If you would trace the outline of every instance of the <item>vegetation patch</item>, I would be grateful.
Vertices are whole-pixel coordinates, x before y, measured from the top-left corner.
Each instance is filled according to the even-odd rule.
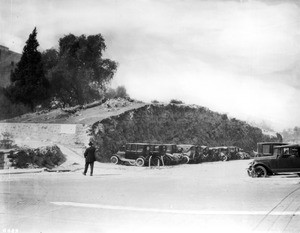
[[[8,156],[9,159],[12,164],[13,167],[18,168],[40,168],[45,167],[50,169],[60,165],[64,162],[66,161],[66,159],[64,155],[61,151],[58,146],[54,145],[55,146],[50,146],[42,147],[34,149],[28,148],[23,148],[16,151],[11,150]]]
[[[134,110],[131,110],[119,115],[110,117],[96,123],[92,127],[92,131],[93,139],[98,146],[99,161],[108,162],[110,157],[118,151],[119,147],[126,143],[135,142],[162,143],[183,144],[187,144],[211,146],[236,146],[242,148],[248,152],[256,149],[257,142],[266,141],[278,141],[278,138],[269,136],[263,134],[261,129],[251,126],[245,122],[235,119],[229,119],[226,115],[217,113],[203,107],[193,105],[173,104],[166,105],[150,104]]]

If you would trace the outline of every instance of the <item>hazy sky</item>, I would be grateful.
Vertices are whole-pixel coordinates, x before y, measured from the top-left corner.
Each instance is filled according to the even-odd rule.
[[[119,67],[112,86],[124,85],[131,97],[145,101],[157,100],[167,102],[171,99],[178,99],[190,104],[198,104],[243,120],[252,119],[267,122],[277,130],[289,127],[300,126],[300,6],[297,1],[271,0],[266,1],[194,0],[86,0],[82,1],[70,0],[0,0],[0,43],[17,52],[21,52],[25,42],[35,26],[37,27],[41,51],[56,46],[59,38],[71,32],[76,35],[101,33],[105,38],[107,46],[106,56],[118,62]]]

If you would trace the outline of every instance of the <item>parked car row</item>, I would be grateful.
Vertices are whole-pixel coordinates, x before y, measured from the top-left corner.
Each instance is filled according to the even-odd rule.
[[[270,175],[274,175],[278,173],[284,173],[288,172],[293,173],[297,173],[300,177],[300,145],[298,144],[279,143],[269,142],[258,143],[257,151],[255,154],[254,160],[249,164],[249,168],[247,170],[248,175],[252,177],[265,177]]]
[[[161,144],[139,143],[128,143],[121,147],[118,152],[111,157],[111,162],[115,164],[122,164],[126,163],[131,165],[142,166],[148,166],[173,165],[191,163],[197,163],[215,161],[224,161],[236,159],[246,159],[251,157],[240,148],[232,146],[226,147],[225,146],[219,147],[213,147],[192,145],[182,144],[178,145],[174,144]]]

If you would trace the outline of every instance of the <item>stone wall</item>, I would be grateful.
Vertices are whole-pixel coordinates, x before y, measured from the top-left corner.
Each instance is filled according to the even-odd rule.
[[[10,133],[15,140],[21,140],[46,141],[62,144],[78,146],[82,146],[87,144],[89,140],[89,136],[88,135],[89,129],[87,126],[80,124],[50,124],[28,123],[0,123],[0,135],[5,132]]]

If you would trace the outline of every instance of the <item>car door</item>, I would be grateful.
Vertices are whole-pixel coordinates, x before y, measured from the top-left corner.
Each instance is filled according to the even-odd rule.
[[[285,172],[290,172],[299,171],[300,169],[300,164],[299,149],[297,148],[283,148],[286,149],[282,151],[281,155],[278,156],[278,162],[277,160],[278,167],[278,171]]]
[[[137,145],[133,144],[128,144],[128,146],[126,146],[126,159],[136,159],[136,153]]]
[[[290,160],[290,164],[289,164],[291,168],[291,171],[296,172],[300,172],[300,148],[291,148],[290,153],[291,154],[288,159]]]

